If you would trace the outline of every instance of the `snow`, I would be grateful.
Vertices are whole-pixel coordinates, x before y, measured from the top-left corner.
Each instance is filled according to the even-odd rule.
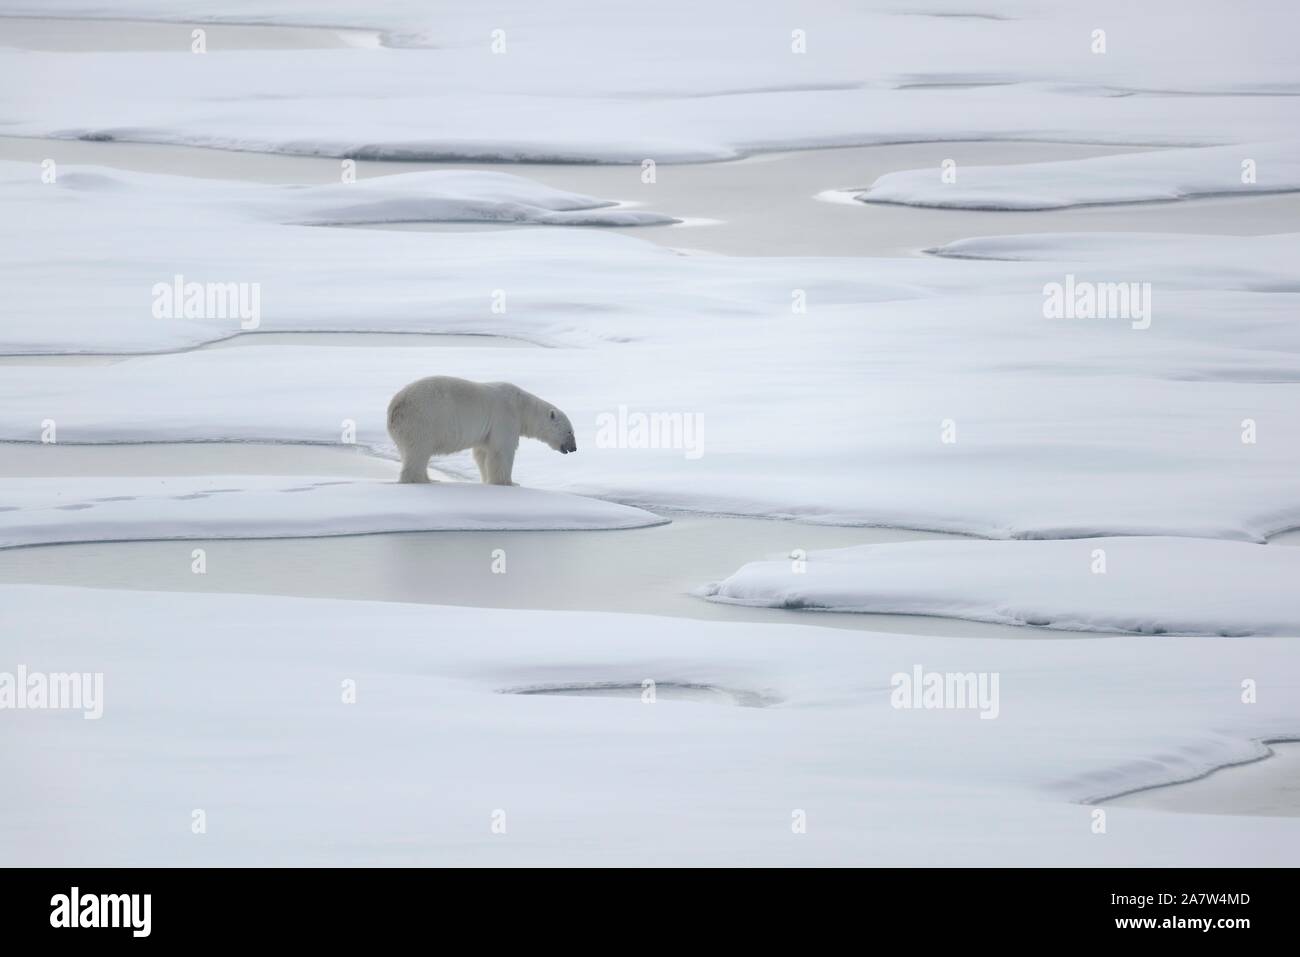
[[[255,219],[271,223],[306,225],[358,225],[415,222],[463,222],[614,226],[659,225],[677,222],[670,216],[618,207],[620,203],[548,187],[525,177],[494,171],[445,169],[344,180],[345,166],[340,164],[338,181],[331,184],[279,186],[72,166],[57,171],[55,183],[34,182],[51,187],[57,198],[33,190],[32,166],[5,162],[7,193],[18,203],[24,203],[35,219],[37,209],[48,210],[53,202],[60,211],[84,211],[104,207],[110,214],[146,196],[166,206],[161,215],[196,214],[227,222],[233,219]],[[136,209],[132,213],[148,215],[148,211]]]
[[[494,610],[328,600],[7,586],[0,589],[0,626],[8,637],[3,671],[103,673],[102,718],[85,721],[77,711],[10,711],[0,727],[11,784],[0,790],[0,859],[10,864],[624,864],[1127,865],[1286,864],[1300,851],[1300,822],[1292,818],[1172,815],[1108,807],[1105,834],[1093,833],[1093,804],[1130,789],[1185,779],[1268,754],[1261,741],[1300,735],[1300,646],[1292,639],[1107,639],[1023,642],[862,635],[812,627],[708,623],[646,616]],[[997,673],[997,717],[987,721],[974,709],[892,708],[895,675],[923,673]],[[622,698],[581,693],[594,682],[628,689]],[[660,688],[652,705],[640,701],[646,679]],[[1256,682],[1257,702],[1244,704],[1242,682]],[[205,813],[206,833],[191,831],[195,809]],[[806,834],[792,832],[797,810],[806,813]],[[580,695],[535,693],[570,687]]]
[[[43,184],[36,164],[0,163],[0,199],[19,228],[0,237],[10,307],[0,328],[0,350],[7,352],[168,352],[240,333],[234,320],[159,321],[151,312],[153,286],[181,274],[187,281],[260,283],[263,291],[259,331],[331,331],[492,333],[553,345],[584,345],[698,335],[700,314],[733,330],[737,323],[791,316],[791,291],[804,289],[814,313],[832,306],[862,305],[963,294],[977,313],[976,297],[1029,291],[1038,296],[1045,281],[1059,280],[1080,241],[1038,236],[1040,267],[1009,264],[997,267],[886,259],[686,257],[621,236],[547,230],[400,234],[385,231],[305,228],[298,223],[352,223],[427,219],[554,222],[554,217],[611,225],[670,221],[668,217],[548,188],[516,176],[463,171],[404,174],[329,186],[258,186],[60,165],[55,184]],[[1188,251],[1184,236],[1092,234],[1105,279],[1135,278],[1159,284],[1160,290],[1292,290],[1295,236],[1216,238]],[[493,308],[494,289],[507,294],[502,308]],[[972,245],[948,248],[967,256]],[[1251,268],[1249,284],[1239,274]]]
[[[338,443],[341,420],[355,421],[359,446],[392,455],[382,415],[396,389],[429,373],[517,383],[565,409],[578,430],[581,468],[525,443],[520,460],[524,484],[644,506],[950,531],[995,538],[1083,537],[1106,534],[1172,534],[1256,540],[1300,524],[1293,478],[1300,464],[1300,429],[1291,392],[1300,375],[1300,336],[1294,318],[1296,236],[1197,237],[1112,233],[965,240],[931,257],[904,259],[688,257],[626,236],[570,228],[418,233],[282,225],[279,219],[348,216],[353,184],[328,188],[226,187],[197,180],[68,167],[54,185],[41,185],[36,165],[0,166],[0,194],[24,228],[0,235],[8,300],[0,335],[3,352],[147,352],[188,348],[241,333],[238,319],[155,318],[150,309],[155,284],[185,281],[260,283],[260,332],[353,331],[489,334],[557,347],[545,349],[328,348],[284,346],[150,356],[90,369],[11,365],[0,380],[0,440],[38,442],[46,419],[57,424],[59,442],[228,441]],[[1150,326],[1138,329],[1128,318],[1045,319],[1044,288],[1073,278],[1087,282],[1151,284]],[[704,424],[702,451],[598,443],[597,422],[624,407],[631,413],[694,417]],[[429,179],[419,175],[396,179],[466,194],[470,185],[501,199],[526,191],[540,208],[582,202],[490,178]],[[473,474],[465,457],[448,463],[460,475]],[[406,191],[379,181],[376,196]]]
[[[945,182],[939,167],[892,172],[877,179],[870,188],[856,194],[861,201],[963,209],[1006,210],[1052,209],[1086,205],[1180,200],[1198,196],[1259,194],[1300,189],[1300,140],[1194,149],[1176,149],[1065,161],[997,166],[957,166],[951,171],[956,178]]]
[[[79,542],[331,536],[424,530],[632,529],[663,522],[651,509],[769,517],[797,522],[953,531],[989,540],[888,543],[751,563],[707,590],[718,603],[926,615],[1045,626],[1075,633],[1024,640],[893,635],[784,624],[241,595],[0,585],[0,694],[14,671],[103,673],[103,717],[23,708],[0,719],[0,864],[1286,865],[1300,853],[1300,818],[1165,814],[1112,806],[1098,834],[1092,804],[1266,757],[1269,741],[1300,740],[1300,607],[1292,596],[1300,552],[1262,541],[1300,525],[1298,234],[1242,237],[1128,232],[971,236],[907,259],[685,255],[603,227],[689,225],[710,208],[659,209],[641,162],[688,181],[676,163],[733,160],[766,151],[883,143],[933,144],[933,166],[800,187],[809,197],[1017,211],[1220,196],[1222,205],[1300,187],[1294,2],[1167,1],[946,0],[941,10],[834,0],[629,4],[332,0],[4,0],[5,15],[183,19],[175,51],[36,52],[0,45],[0,110],[5,136],[43,137],[57,180],[36,163],[0,162],[0,443],[28,443],[20,469],[39,472],[43,444],[266,443],[339,446],[392,458],[383,412],[396,389],[431,373],[516,383],[566,410],[579,437],[576,458],[523,441],[511,489],[455,481],[422,486],[312,474],[242,476],[234,456],[209,474],[0,478],[0,548]],[[183,145],[353,159],[462,159],[625,164],[592,196],[496,171],[443,170],[325,182],[270,186],[78,166],[62,158],[71,139]],[[332,49],[224,49],[220,22],[373,29],[381,43]],[[240,335],[342,332],[499,336],[549,348],[286,344],[282,334],[227,350],[204,347]],[[1144,151],[1070,162],[967,166],[961,140],[1105,143]],[[1150,290],[1144,317],[1048,319],[1048,288],[1105,283]],[[258,316],[160,317],[157,293],[175,281],[257,288]],[[918,675],[968,675],[994,697],[975,708],[898,708],[897,681]],[[600,423],[630,414],[688,421],[697,444],[609,439]],[[886,211],[853,201],[841,216],[867,230]],[[349,229],[421,222],[487,224],[492,229]],[[432,463],[450,477],[477,477],[464,452]],[[82,353],[124,357],[100,366],[23,357]],[[189,53],[189,22],[208,25],[208,53]],[[1235,206],[1222,221],[1245,230],[1260,223]]]
[[[760,150],[966,139],[1020,139],[1146,145],[1218,145],[1289,138],[1300,118],[1292,44],[1297,8],[1285,0],[1271,0],[1244,18],[1230,2],[1091,3],[1086,13],[1065,0],[1048,5],[998,4],[1006,19],[920,15],[891,3],[851,9],[832,0],[698,3],[667,0],[645,10],[607,9],[579,0],[537,7],[508,0],[436,8],[413,1],[376,7],[365,0],[312,4],[208,2],[185,6],[192,19],[378,28],[389,45],[370,49],[224,51],[213,27],[206,55],[191,54],[188,34],[178,33],[176,52],[62,54],[0,49],[0,111],[10,135],[102,138],[360,158],[483,159],[639,163],[646,157],[661,163],[725,159]],[[175,6],[157,0],[26,2],[8,2],[7,13],[177,18]],[[1107,30],[1106,52],[1093,52],[1093,30]],[[795,30],[802,30],[807,52],[796,53]],[[266,77],[274,73],[275,96],[266,96]]]
[[[1195,274],[1209,268],[1214,271],[1208,285],[1220,285],[1226,280],[1234,287],[1257,292],[1300,292],[1300,280],[1286,272],[1286,264],[1300,256],[1300,233],[1251,236],[1146,233],[1137,231],[1122,233],[1026,233],[998,236],[965,238],[928,250],[929,254],[958,259],[1101,264],[1114,271],[1124,263],[1132,264],[1121,273],[1125,279],[1146,275],[1149,279],[1163,274],[1170,268],[1185,265],[1183,280],[1195,283]]]
[[[635,528],[663,523],[656,515],[622,505],[536,489],[444,482],[428,485],[405,485],[304,475],[282,476],[166,477],[0,479],[0,547],[78,542],[139,540],[304,537],[412,531],[510,529],[514,530]]]
[[[505,173],[463,170],[442,170],[377,177],[326,186],[284,188],[268,187],[243,187],[255,193],[249,203],[275,222],[309,225],[350,225],[407,222],[499,222],[550,225],[616,226],[661,225],[677,222],[671,217],[647,211],[618,208],[615,202],[554,189],[525,178]],[[204,190],[209,203],[222,188]],[[237,186],[225,189],[243,192]],[[259,194],[272,194],[263,200]]]
[[[974,355],[963,365],[950,354],[927,371],[925,338],[952,343],[968,312],[930,323],[904,311],[892,324],[882,312],[880,337],[828,364],[829,348],[813,347],[862,324],[846,319],[816,333],[795,327],[765,341],[788,349],[728,342],[725,367],[669,346],[585,349],[386,348],[343,350],[326,346],[215,350],[131,360],[94,368],[11,367],[0,381],[0,439],[39,442],[43,421],[53,421],[61,444],[210,441],[340,443],[340,422],[355,421],[357,445],[392,455],[383,417],[388,401],[403,384],[436,371],[483,381],[511,380],[565,409],[578,433],[578,456],[561,457],[535,442],[521,443],[515,474],[520,483],[659,508],[948,530],[992,537],[1078,537],[1097,534],[1180,534],[1257,540],[1300,523],[1293,482],[1299,438],[1290,384],[1242,381],[1229,374],[1166,380],[1139,369],[1087,374],[1088,355],[1076,352],[1053,374],[999,374],[1026,359]],[[598,442],[600,416],[615,416],[618,406],[703,417],[703,455],[692,459],[687,448],[639,448]],[[467,455],[434,462],[461,476],[474,474]],[[1257,419],[1258,442],[1243,443],[1241,420]],[[956,443],[943,443],[944,418],[956,422]],[[1152,338],[1151,353],[1180,344]],[[1140,366],[1145,352],[1122,358]],[[887,351],[894,365],[873,357]]]
[[[750,563],[704,591],[712,600],[745,605],[860,612],[931,615],[1079,631],[1209,635],[1300,635],[1300,549],[1218,541],[1135,537],[1044,541],[946,541],[895,543],[810,552],[802,563],[783,557]]]
[[[63,352],[149,352],[187,348],[240,333],[238,318],[162,321],[153,314],[155,284],[183,276],[187,282],[256,284],[262,289],[260,331],[491,331],[493,289],[508,289],[516,307],[553,273],[560,277],[543,291],[563,296],[564,312],[572,311],[575,296],[562,290],[585,266],[569,257],[616,260],[641,247],[580,234],[570,243],[548,234],[417,234],[307,227],[297,223],[351,224],[418,220],[626,225],[672,222],[668,217],[554,189],[508,174],[462,171],[415,173],[323,186],[264,186],[114,171],[93,167],[58,166],[54,184],[44,184],[37,164],[0,163],[0,199],[18,229],[6,231],[0,242],[11,307],[0,327],[0,350],[10,353]],[[503,268],[502,257],[526,259],[523,270]]]

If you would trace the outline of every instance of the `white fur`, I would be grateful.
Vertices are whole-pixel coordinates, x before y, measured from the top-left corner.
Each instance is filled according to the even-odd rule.
[[[570,419],[554,406],[510,383],[478,383],[449,376],[434,376],[415,381],[397,392],[388,407],[388,429],[402,456],[401,483],[429,483],[427,468],[430,457],[472,449],[484,484],[514,485],[511,472],[520,437],[534,438],[561,452],[577,451]]]

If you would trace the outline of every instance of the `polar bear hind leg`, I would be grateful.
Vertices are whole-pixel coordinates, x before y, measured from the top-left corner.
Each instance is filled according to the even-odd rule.
[[[430,482],[428,475],[428,463],[434,451],[432,441],[427,429],[422,428],[418,417],[413,414],[409,403],[400,394],[389,407],[388,421],[389,431],[401,455],[402,465],[399,481],[403,483],[426,484]]]
[[[427,484],[431,481],[428,475],[428,464],[432,454],[432,450],[422,449],[417,450],[410,447],[399,446],[402,459],[402,466],[399,481],[405,483]]]

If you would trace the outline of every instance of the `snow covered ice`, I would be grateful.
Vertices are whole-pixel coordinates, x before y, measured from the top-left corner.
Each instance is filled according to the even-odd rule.
[[[0,791],[0,864],[1281,865],[1300,855],[1300,807],[1271,747],[1300,739],[1300,322],[1300,89],[1294,4],[1047,2],[957,0],[925,11],[887,3],[475,3],[249,0],[0,0],[0,744],[13,771]],[[563,409],[576,433],[576,457],[524,440],[508,487],[481,486],[469,451],[434,459],[435,484],[401,485],[384,409],[398,388],[429,374],[514,383]],[[1183,814],[1142,804],[1143,794],[1258,762],[1269,815],[1230,797]],[[18,674],[102,675],[101,718],[18,700]],[[407,587],[453,562],[482,573],[464,594]],[[712,538],[708,571],[681,556],[688,521]],[[287,539],[307,546],[265,587],[256,580]],[[764,255],[737,252],[736,223],[748,224]],[[211,824],[200,839],[189,828],[196,806]]]
[[[1300,550],[1238,543],[1154,537],[1126,537],[1014,542],[972,541],[910,542],[808,553],[797,562],[785,557],[746,565],[730,577],[704,590],[713,600],[750,604],[862,612],[926,614],[1084,631],[1223,635],[1292,634],[1300,629]]]
[[[20,86],[0,91],[0,104],[12,135],[103,138],[360,158],[487,159],[641,163],[719,160],[764,150],[914,141],[1023,139],[1184,147],[1293,138],[1299,113],[1292,37],[1293,9],[1287,0],[1270,0],[1248,18],[1229,2],[1089,3],[998,3],[1006,19],[918,15],[889,3],[858,9],[824,0],[798,4],[670,0],[634,12],[580,0],[549,5],[545,15],[526,15],[503,1],[433,13],[419,1],[375,5],[358,0],[321,4],[208,2],[186,4],[188,18],[213,23],[207,58],[189,55],[189,35],[178,31],[179,52],[133,54],[0,51],[0,74],[42,78],[41,98],[24,97]],[[275,96],[265,96],[265,51],[219,50],[221,20],[373,27],[385,32],[387,47],[275,52]],[[81,0],[6,3],[11,13],[179,19],[174,3]],[[1091,49],[1098,17],[1114,25],[1103,56]],[[804,31],[807,54],[794,54],[794,29]],[[1179,44],[1167,40],[1171,18],[1179,24]]]
[[[1042,209],[1097,204],[1172,201],[1191,197],[1290,191],[1300,186],[1300,140],[1136,153],[1072,161],[999,167],[965,167],[950,182],[935,176],[932,170],[901,171],[880,178],[857,198],[867,201],[975,209]],[[1266,171],[1263,182],[1257,178],[1261,164]]]
[[[0,515],[0,547],[88,541],[125,541],[135,539],[247,538],[339,535],[384,532],[450,530],[630,528],[656,524],[663,520],[643,510],[593,499],[531,489],[514,490],[461,483],[435,488],[301,476],[206,476],[202,478],[158,477],[41,480],[0,480],[7,508]]]
[[[708,624],[643,616],[498,610],[230,595],[187,595],[10,586],[0,592],[12,652],[36,668],[104,672],[103,718],[15,711],[10,759],[78,770],[0,790],[0,835],[10,861],[100,864],[352,863],[531,864],[978,864],[1188,864],[1223,855],[1276,865],[1292,859],[1300,831],[1295,818],[1195,817],[1195,843],[1182,816],[1115,809],[1105,839],[1090,833],[1088,802],[1263,755],[1261,740],[1292,734],[1300,668],[1285,638],[1012,642],[971,639],[880,638],[803,626]],[[977,711],[892,707],[891,686],[919,665],[929,672],[999,672],[999,716],[982,721]],[[751,692],[766,706],[744,708],[720,693],[711,700],[642,700],[644,681]],[[187,823],[192,793],[203,793],[212,828],[197,845]],[[585,687],[594,681],[634,689],[625,697],[517,692]],[[1257,706],[1240,705],[1237,675],[1269,675]],[[151,769],[147,792],[113,770],[123,761]],[[506,812],[506,840],[487,826],[496,808]],[[791,833],[792,810],[807,812],[807,834]],[[355,682],[356,705],[339,703],[344,680]],[[348,841],[330,838],[347,821]]]

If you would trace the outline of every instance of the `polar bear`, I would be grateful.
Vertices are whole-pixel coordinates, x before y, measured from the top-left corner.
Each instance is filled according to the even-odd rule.
[[[555,406],[508,382],[479,383],[448,376],[432,376],[415,381],[401,389],[390,402],[387,415],[388,430],[402,455],[401,483],[429,483],[427,468],[430,457],[471,449],[484,484],[514,485],[511,472],[520,437],[538,439],[564,455],[577,450],[573,428],[567,416]]]

